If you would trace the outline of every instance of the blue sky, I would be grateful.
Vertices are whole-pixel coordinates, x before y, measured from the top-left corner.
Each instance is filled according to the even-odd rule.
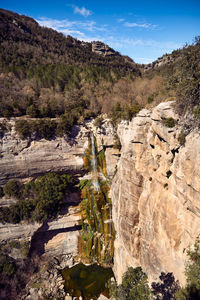
[[[186,42],[191,43],[194,37],[200,34],[200,0],[174,0],[162,1],[148,0],[126,1],[100,0],[102,1],[62,0],[47,0],[23,1],[1,0],[0,7],[9,10],[32,17],[38,21],[41,25],[53,28],[66,34],[69,34],[81,40],[87,41],[100,40],[104,42],[122,54],[129,56],[139,63],[149,63],[161,56],[183,46]]]

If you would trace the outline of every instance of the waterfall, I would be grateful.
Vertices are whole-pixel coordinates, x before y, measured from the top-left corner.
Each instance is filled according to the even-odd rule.
[[[94,140],[94,136],[92,132],[90,135],[91,141],[92,153],[92,157],[91,161],[92,171],[93,175],[92,182],[93,185],[95,190],[98,191],[100,190],[100,186],[98,180],[98,179],[97,162],[95,148]]]

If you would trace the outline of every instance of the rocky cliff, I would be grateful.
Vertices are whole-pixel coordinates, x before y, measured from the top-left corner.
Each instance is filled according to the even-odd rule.
[[[48,220],[43,223],[29,223],[22,221],[18,224],[0,223],[0,242],[6,250],[11,258],[21,260],[28,255],[29,259],[35,259],[39,260],[40,271],[35,274],[32,274],[24,291],[22,299],[37,299],[50,298],[55,299],[60,298],[64,299],[64,284],[60,274],[60,270],[67,266],[72,266],[78,253],[78,244],[81,214],[79,206],[74,206],[81,202],[79,190],[75,189],[68,193],[63,200],[63,207],[60,216],[53,220]],[[111,179],[115,171],[115,166],[118,159],[119,150],[113,149],[114,139],[114,131],[113,127],[108,119],[104,118],[100,127],[95,126],[95,120],[91,120],[83,124],[74,126],[70,136],[66,136],[62,138],[55,137],[51,140],[40,139],[36,140],[32,138],[21,140],[15,130],[15,118],[8,120],[1,118],[0,123],[4,124],[4,131],[0,131],[0,186],[5,184],[10,179],[16,179],[26,182],[39,175],[49,172],[65,172],[73,174],[80,179],[89,177],[90,174],[85,175],[83,164],[83,159],[84,153],[88,146],[91,130],[95,135],[99,151],[104,148],[108,175]],[[0,199],[0,207],[8,207],[19,200],[5,196]],[[16,249],[16,244],[20,245]],[[40,260],[36,257],[40,256]]]
[[[7,122],[6,120],[9,130],[5,132],[2,138],[0,136],[0,185],[4,184],[10,179],[15,178],[20,179],[24,179],[48,172],[71,172],[80,174],[83,169],[83,156],[88,144],[88,138],[90,130],[92,130],[97,138],[99,150],[102,144],[102,139],[106,147],[107,165],[110,176],[113,174],[116,157],[113,155],[117,152],[112,149],[114,138],[113,128],[108,119],[105,119],[100,129],[94,126],[94,120],[80,125],[74,126],[70,137],[66,136],[61,138],[57,137],[51,140],[47,140],[43,139],[39,140],[35,140],[29,139],[21,140],[15,130],[15,122],[16,118],[14,118]],[[0,123],[6,122],[4,118],[0,118]],[[114,157],[114,162],[111,163],[112,157]]]
[[[8,122],[10,130],[5,133],[2,139],[0,139],[0,151],[1,155],[0,162],[0,184],[4,184],[8,179],[15,178],[25,178],[41,174],[52,171],[74,171],[79,172],[83,167],[83,163],[82,156],[84,152],[84,149],[87,145],[87,135],[72,139],[68,138],[58,138],[48,141],[44,139],[40,140],[30,140],[32,139],[21,140],[16,133],[14,128],[15,120],[13,119]],[[0,121],[3,121],[3,117]]]
[[[104,144],[107,169],[108,174],[111,178],[115,171],[115,166],[118,159],[118,150],[113,149],[114,137],[114,133],[113,128],[109,120],[105,118],[100,129],[94,125],[94,120],[86,122],[81,125],[74,126],[70,137],[66,136],[62,138],[55,137],[55,139],[49,140],[42,139],[38,140],[29,139],[21,140],[15,130],[15,119],[7,120],[0,118],[0,123],[5,123],[8,129],[0,138],[0,185],[2,185],[10,179],[18,179],[24,181],[30,180],[33,177],[49,172],[71,172],[80,178],[84,175],[83,158],[85,150],[88,146],[88,138],[92,130],[96,137],[99,151],[101,150]],[[58,217],[55,221],[49,222],[44,225],[38,223],[30,224],[24,223],[16,224],[0,223],[0,241],[9,241],[13,239],[21,239],[30,240],[35,232],[37,238],[35,243],[38,248],[42,248],[42,252],[47,252],[51,255],[59,255],[70,252],[69,248],[73,249],[73,253],[76,252],[78,232],[76,226],[80,217],[80,213],[74,214],[74,209],[68,209],[68,212],[63,216]],[[77,205],[80,201],[80,195],[72,191],[64,201],[67,206],[72,205]],[[0,207],[8,206],[18,201],[17,199],[4,197],[0,201]]]
[[[114,178],[112,185],[113,217],[116,232],[115,247],[114,268],[117,279],[120,283],[123,274],[130,265],[134,267],[141,265],[151,281],[157,279],[161,272],[173,272],[175,276],[180,282],[184,284],[184,266],[186,259],[186,248],[194,243],[195,238],[200,234],[200,171],[199,167],[200,159],[200,135],[198,131],[190,132],[186,138],[185,145],[179,145],[181,128],[180,122],[173,109],[173,101],[160,104],[151,111],[143,110],[130,122],[123,122],[117,127],[122,146],[120,159],[117,167],[118,171]],[[170,118],[176,119],[176,125],[172,128],[167,127],[165,121]]]
[[[9,129],[0,140],[0,184],[4,184],[9,178],[27,179],[51,171],[71,171],[81,175],[83,168],[83,155],[88,143],[88,137],[91,129],[96,137],[98,145],[98,150],[105,149],[107,170],[110,179],[116,171],[115,167],[117,163],[117,172],[112,180],[111,195],[113,203],[113,218],[116,232],[114,266],[115,274],[119,282],[128,267],[141,265],[151,281],[157,279],[161,272],[173,272],[177,279],[184,284],[184,266],[186,259],[186,248],[193,243],[199,233],[200,223],[200,188],[199,184],[200,174],[199,166],[200,158],[200,136],[198,131],[193,130],[186,136],[185,145],[180,145],[180,136],[182,129],[182,124],[174,112],[173,102],[166,102],[160,104],[152,110],[142,110],[131,122],[123,121],[118,125],[118,133],[122,146],[120,158],[118,150],[113,149],[114,139],[114,130],[108,119],[104,119],[99,129],[95,126],[94,120],[75,126],[70,137],[56,138],[50,141],[42,140],[20,140],[14,129],[14,118],[9,121]],[[71,213],[47,224],[48,228],[37,223],[33,226],[1,224],[0,233],[1,240],[20,238],[19,233],[26,239],[30,240],[34,233],[36,238],[35,245],[51,256],[70,252],[70,241],[72,241],[74,254],[76,250],[78,232],[66,229],[77,225],[76,214]],[[2,205],[9,205],[8,200],[3,198]],[[175,124],[167,124],[171,120]],[[67,220],[72,220],[72,226]],[[41,242],[44,236],[45,242]]]

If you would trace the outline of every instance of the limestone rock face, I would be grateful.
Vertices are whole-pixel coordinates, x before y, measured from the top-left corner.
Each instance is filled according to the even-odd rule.
[[[41,225],[41,223],[38,223],[37,222],[30,224],[25,223],[17,224],[4,223],[0,223],[0,242],[15,239],[30,240],[33,234]]]
[[[0,185],[2,185],[12,178],[17,179],[28,180],[32,177],[49,172],[57,171],[60,172],[73,172],[81,175],[83,168],[83,158],[85,150],[88,145],[88,139],[92,131],[97,139],[98,150],[101,150],[104,144],[108,176],[113,176],[118,158],[115,154],[119,152],[113,148],[114,138],[114,130],[109,120],[104,115],[104,120],[101,128],[97,128],[94,124],[94,120],[91,120],[81,125],[74,126],[70,137],[58,138],[49,141],[44,139],[40,140],[21,140],[15,131],[15,118],[8,121],[1,118],[0,123],[6,123],[9,130],[0,136]],[[38,247],[38,253],[48,253],[50,256],[71,253],[77,254],[78,227],[80,219],[80,213],[75,212],[69,208],[68,215],[63,211],[64,216],[60,216],[55,220],[43,225],[38,223],[28,224],[22,222],[19,224],[0,223],[0,241],[9,241],[13,239],[32,240],[36,236],[34,249]],[[72,192],[64,200],[67,206],[69,203],[77,204],[81,201],[79,193]],[[0,201],[0,207],[7,206],[17,202],[17,199],[4,197]]]
[[[101,130],[94,126],[94,120],[87,122],[82,125],[76,125],[73,129],[70,137],[60,138],[58,137],[52,140],[47,140],[43,139],[39,140],[30,140],[32,139],[21,140],[18,136],[14,129],[15,119],[11,119],[8,123],[10,130],[6,132],[2,138],[0,135],[0,185],[2,185],[12,178],[27,178],[50,172],[70,172],[70,171],[78,173],[83,169],[83,158],[84,152],[88,145],[88,138],[90,130],[93,131],[97,139],[99,147],[102,143],[102,139],[104,139],[105,144],[113,145],[114,132],[113,128],[108,119],[104,121]],[[117,151],[108,148],[106,152],[107,167],[109,175],[112,176],[114,172],[114,166],[117,158],[112,154]],[[3,118],[0,118],[0,123],[4,121]]]
[[[44,139],[40,140],[21,140],[16,133],[14,129],[14,120],[10,121],[11,130],[5,133],[2,139],[0,139],[0,151],[1,155],[0,162],[0,184],[4,184],[8,179],[15,178],[25,178],[48,172],[59,171],[78,171],[82,169],[83,165],[82,155],[86,146],[87,140],[87,136],[71,139],[58,138],[48,141]]]
[[[114,56],[119,54],[119,53],[115,51],[107,45],[101,42],[97,41],[98,42],[92,42],[92,52],[94,52],[101,55],[106,56]]]
[[[122,146],[120,159],[117,167],[118,171],[113,180],[111,191],[113,206],[113,219],[116,231],[114,269],[118,282],[120,282],[123,274],[130,265],[134,267],[141,265],[151,281],[158,279],[160,272],[173,272],[175,276],[180,282],[184,283],[184,266],[186,259],[186,248],[193,244],[200,231],[200,134],[196,131],[191,132],[186,138],[185,146],[180,146],[178,139],[181,129],[177,123],[174,128],[169,128],[164,125],[163,119],[171,117],[177,120],[173,107],[173,101],[160,104],[151,111],[143,110],[130,122],[121,122],[118,128],[118,133]]]

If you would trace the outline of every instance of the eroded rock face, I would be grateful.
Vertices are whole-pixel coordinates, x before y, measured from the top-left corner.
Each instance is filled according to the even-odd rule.
[[[107,45],[101,42],[97,41],[98,42],[92,42],[92,52],[94,52],[101,55],[106,56],[112,56],[119,55],[119,53],[114,50]]]
[[[94,120],[88,121],[81,125],[74,126],[70,137],[58,138],[49,141],[44,139],[40,140],[21,140],[15,131],[15,119],[7,120],[6,121],[2,118],[0,122],[4,122],[10,130],[1,135],[0,140],[0,185],[2,185],[12,178],[17,179],[28,180],[32,177],[49,172],[57,171],[60,172],[73,172],[81,176],[83,168],[83,158],[85,150],[88,146],[88,139],[92,130],[97,140],[98,150],[101,150],[104,144],[105,150],[108,176],[112,177],[114,173],[116,162],[119,158],[115,154],[119,152],[113,148],[114,138],[114,130],[109,120],[105,118],[100,129],[94,125]],[[37,247],[38,249],[37,253],[41,256],[44,252],[51,256],[72,253],[77,254],[77,244],[78,242],[80,214],[75,212],[69,208],[68,213],[62,212],[63,216],[59,216],[56,220],[42,224],[36,223],[28,224],[24,222],[17,224],[0,223],[0,241],[10,241],[13,239],[19,239],[32,241],[37,233],[36,246],[33,244],[34,252]],[[64,200],[66,205],[77,204],[80,202],[80,193],[71,192]],[[4,197],[0,200],[0,207],[8,206],[18,201],[17,199]]]
[[[4,137],[0,141],[0,151],[1,155],[0,162],[0,184],[4,184],[8,179],[15,178],[25,178],[48,172],[59,171],[59,172],[66,171],[80,171],[83,167],[83,163],[82,156],[87,145],[87,136],[80,136],[80,133],[73,139],[58,138],[48,141],[44,139],[40,140],[21,140],[16,133],[14,129],[15,120],[10,121],[11,130],[5,133]]]
[[[2,185],[10,179],[28,178],[49,172],[71,172],[80,173],[83,169],[83,158],[84,152],[88,145],[88,138],[90,130],[92,130],[97,138],[99,147],[101,146],[103,138],[105,144],[113,145],[114,132],[113,128],[108,119],[104,121],[101,130],[94,126],[94,120],[87,122],[82,125],[74,126],[71,137],[60,138],[58,137],[52,140],[47,140],[43,139],[39,140],[30,140],[32,139],[21,140],[15,131],[14,124],[15,126],[15,119],[11,119],[10,121],[7,121],[10,130],[6,132],[3,137],[0,137],[0,185]],[[106,152],[107,160],[107,167],[109,175],[112,176],[114,172],[114,166],[117,158],[112,154],[117,151],[108,148]],[[0,118],[0,122],[3,122],[3,118]]]
[[[113,181],[111,193],[113,202],[113,219],[116,231],[114,267],[115,275],[120,283],[123,274],[129,266],[136,267],[140,264],[151,280],[156,280],[161,272],[173,272],[177,279],[184,284],[184,270],[186,258],[186,248],[193,244],[200,231],[200,171],[199,167],[200,161],[200,132],[194,131],[187,136],[185,146],[180,146],[178,139],[181,129],[178,125],[172,128],[168,128],[163,124],[163,119],[171,117],[178,119],[173,110],[173,102],[166,102],[159,105],[151,111],[143,110],[130,122],[122,122],[118,128],[118,134],[122,143],[121,157],[118,164],[118,170]]]

